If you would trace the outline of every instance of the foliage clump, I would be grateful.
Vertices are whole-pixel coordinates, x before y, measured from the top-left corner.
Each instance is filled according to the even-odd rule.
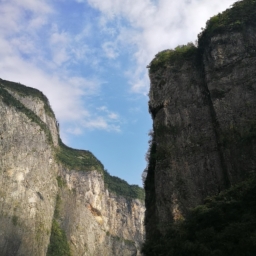
[[[225,11],[214,16],[209,20],[207,21],[205,31],[204,29],[200,35],[199,33],[199,46],[205,45],[203,42],[209,39],[213,35],[218,33],[222,33],[228,31],[238,31],[242,30],[244,26],[249,26],[247,25],[256,26],[256,0],[244,0],[242,1],[238,1],[233,4],[230,9],[225,10]]]
[[[162,67],[166,67],[169,64],[175,62],[181,62],[190,58],[196,55],[197,50],[196,46],[192,43],[188,43],[187,45],[182,45],[178,46],[173,50],[174,49],[165,50],[161,52],[159,52],[151,62],[148,67],[149,67],[149,73],[153,73]]]
[[[217,196],[207,198],[203,204],[191,210],[186,219],[177,223],[171,223],[168,231],[165,236],[158,235],[145,242],[142,251],[147,256],[186,256],[184,255],[196,256],[200,255],[205,256],[223,256],[230,255],[237,256],[246,255],[244,256],[256,255],[256,200],[255,196],[256,190],[256,178],[253,177],[240,184],[232,187],[229,190],[222,192]]]
[[[144,201],[145,197],[145,193],[143,189],[137,185],[129,185],[126,181],[119,178],[115,176],[111,176],[105,169],[104,176],[104,181],[106,188],[107,188],[111,191],[116,193],[118,195],[123,196],[127,198],[132,198],[136,199],[136,198]]]

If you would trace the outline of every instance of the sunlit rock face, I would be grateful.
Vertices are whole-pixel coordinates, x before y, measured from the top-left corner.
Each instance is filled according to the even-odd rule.
[[[63,170],[63,178],[66,184],[61,191],[61,196],[64,202],[62,206],[63,218],[62,222],[68,231],[67,234],[71,242],[72,255],[139,255],[139,249],[144,237],[144,228],[143,224],[144,218],[144,205],[139,199],[128,199],[114,194],[104,189],[104,183],[101,174],[95,171],[81,173]]]
[[[184,218],[189,209],[201,203],[205,197],[218,194],[222,190],[245,179],[256,170],[256,145],[255,141],[256,129],[256,77],[255,73],[256,63],[256,28],[249,22],[255,22],[255,16],[241,27],[236,27],[233,23],[213,32],[208,29],[200,35],[198,47],[190,45],[159,53],[149,66],[150,85],[149,100],[149,109],[153,119],[153,136],[150,151],[149,165],[145,183],[146,193],[146,233],[149,241],[158,233],[163,234],[170,223]]]
[[[58,189],[56,180],[57,170],[58,168],[55,162],[52,147],[47,141],[46,135],[39,125],[31,121],[25,113],[21,112],[12,106],[8,106],[3,102],[1,96],[0,105],[0,150],[1,154],[0,163],[0,180],[1,184],[0,189],[0,255],[46,255],[51,229],[51,224],[54,211],[56,194]],[[36,107],[37,102],[31,102],[31,106]]]
[[[140,247],[144,239],[144,202],[138,199],[127,198],[116,194],[105,188],[103,170],[90,165],[83,171],[76,171],[64,165],[56,155],[60,150],[58,124],[46,98],[41,92],[18,84],[0,80],[0,150],[1,154],[0,163],[0,256],[38,256],[51,255],[48,248],[52,241],[52,225],[55,220],[58,224],[59,228],[65,235],[71,256],[90,255],[128,255],[139,255]]]

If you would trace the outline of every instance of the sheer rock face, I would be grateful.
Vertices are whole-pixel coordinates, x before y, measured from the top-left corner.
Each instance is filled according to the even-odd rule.
[[[174,63],[165,70],[158,70],[159,73],[151,75],[150,106],[153,117],[157,159],[155,169],[155,179],[156,207],[158,216],[162,223],[164,228],[171,218],[179,219],[187,209],[201,202],[203,198],[210,194],[216,194],[219,190],[219,186],[224,187],[221,169],[221,164],[210,107],[208,103],[209,99],[201,74],[196,65],[196,59],[193,58],[183,63]],[[154,106],[161,101],[161,107],[154,113]],[[159,84],[159,76],[163,80],[162,84]]]
[[[143,219],[144,221],[144,206],[140,200],[134,199],[127,199],[123,197],[115,195],[104,189],[104,183],[101,174],[95,171],[91,172],[84,172],[83,174],[76,172],[63,170],[63,178],[66,184],[63,188],[61,193],[62,201],[63,224],[68,232],[67,235],[71,242],[72,255],[139,255],[139,250],[140,244],[143,240],[144,232]]]
[[[255,140],[256,130],[256,77],[255,73],[256,65],[256,31],[255,27],[248,26],[239,32],[226,32],[213,35],[203,46],[199,44],[199,49],[188,58],[174,60],[150,72],[151,83],[149,97],[149,107],[153,120],[154,136],[151,157],[151,164],[146,181],[146,226],[147,238],[157,232],[164,233],[168,223],[183,218],[189,208],[194,207],[203,201],[205,197],[218,194],[222,190],[242,180],[256,170],[256,144]]]
[[[54,146],[58,146],[58,140],[59,136],[58,125],[55,118],[53,113],[47,113],[45,110],[45,105],[46,103],[39,99],[35,97],[33,97],[29,95],[21,95],[16,92],[9,89],[8,92],[21,102],[25,107],[31,110],[46,124],[49,129],[52,136],[52,138]]]
[[[144,203],[139,200],[126,198],[112,194],[105,188],[102,174],[96,171],[79,172],[65,168],[55,159],[55,152],[58,147],[59,136],[57,122],[52,114],[45,111],[45,102],[36,97],[29,95],[22,95],[4,85],[4,81],[0,80],[1,87],[0,98],[0,149],[1,153],[0,164],[0,256],[45,256],[49,245],[52,223],[56,206],[56,196],[60,199],[58,223],[65,232],[73,256],[92,255],[128,255],[139,255],[139,249],[144,237]],[[17,107],[5,103],[3,92],[8,92],[22,104],[23,108],[32,110],[47,126],[52,137],[52,143],[40,125]],[[57,181],[56,177],[62,180],[61,186]]]
[[[53,159],[53,154],[52,147],[46,141],[46,137],[44,133],[37,124],[31,122],[25,114],[21,113],[14,108],[7,106],[0,100],[0,150],[1,154],[0,163],[0,241],[0,255],[46,255],[51,229],[51,224],[55,206],[55,201],[57,190],[56,173],[57,175],[57,166]]]
[[[255,119],[256,115],[255,106],[256,108],[256,77],[255,73],[256,63],[256,59],[255,55],[256,49],[256,28],[248,27],[239,33],[235,32],[221,35],[217,35],[212,38],[204,53],[205,78],[210,94],[218,125],[219,140],[222,146],[221,151],[223,155],[225,172],[228,180],[231,185],[243,180],[248,174],[255,171],[256,165],[255,161],[256,157],[254,136],[256,125]]]

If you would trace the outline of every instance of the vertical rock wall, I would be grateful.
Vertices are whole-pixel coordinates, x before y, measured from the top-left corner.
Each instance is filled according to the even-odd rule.
[[[248,15],[248,22],[239,22],[228,24],[231,20],[237,18],[244,10],[239,10],[240,2],[238,8],[229,10],[222,16],[217,16],[208,24],[208,28],[200,35],[198,49],[192,44],[159,53],[149,66],[149,72],[150,78],[149,109],[153,119],[153,128],[154,134],[150,152],[148,175],[145,183],[146,195],[146,233],[149,240],[159,232],[163,234],[170,223],[185,217],[188,209],[201,203],[205,197],[218,194],[222,190],[244,179],[256,171],[256,128],[255,124],[256,116],[256,55],[255,26],[249,25],[255,22],[255,16]],[[253,1],[244,1],[244,2],[256,5]],[[216,18],[220,24],[217,29]],[[228,28],[223,28],[225,21]],[[233,24],[239,24],[238,28]]]
[[[128,199],[114,194],[105,189],[102,174],[96,171],[88,172],[78,172],[62,170],[62,180],[64,185],[61,190],[61,222],[63,227],[67,232],[67,236],[71,246],[72,255],[96,255],[94,256],[109,255],[139,255],[140,247],[144,239],[144,227],[143,223],[144,217],[144,205],[139,199]]]
[[[204,85],[202,74],[197,63],[197,56],[195,52],[189,59],[184,61],[176,60],[166,67],[150,75],[151,83],[149,107],[153,117],[154,125],[154,138],[156,146],[155,186],[156,200],[156,209],[159,220],[164,229],[173,217],[176,220],[182,217],[184,212],[189,208],[201,202],[203,198],[210,194],[217,194],[220,189],[224,187],[222,169],[210,106],[208,92]]]
[[[244,179],[249,173],[253,173],[256,168],[256,155],[254,137],[255,139],[256,124],[255,120],[256,114],[255,110],[256,104],[256,78],[255,74],[256,62],[255,54],[256,48],[256,28],[250,26],[245,28],[240,32],[233,32],[226,34],[221,34],[214,36],[209,40],[203,56],[205,71],[205,78],[209,91],[218,124],[217,130],[222,153],[225,160],[225,169],[230,185],[234,184]]]
[[[50,236],[52,221],[55,205],[55,201],[57,190],[57,184],[56,180],[57,166],[54,161],[52,147],[47,142],[46,135],[38,125],[30,120],[27,115],[18,111],[15,107],[8,106],[0,100],[0,152],[1,152],[0,165],[0,255],[17,255],[32,256],[36,255],[41,256],[46,255],[48,245]]]
[[[46,98],[39,91],[0,79],[0,186],[0,256],[45,256],[49,246],[53,222],[58,223],[61,232],[65,234],[72,256],[93,255],[97,256],[128,255],[140,255],[139,250],[144,238],[144,203],[137,199],[131,199],[116,195],[105,189],[103,174],[103,170],[99,171],[90,166],[83,171],[76,171],[64,166],[55,154],[60,151],[58,128],[56,120]]]

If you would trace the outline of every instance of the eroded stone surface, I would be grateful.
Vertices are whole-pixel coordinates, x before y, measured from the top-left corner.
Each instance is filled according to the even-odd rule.
[[[184,218],[188,209],[201,203],[205,197],[215,195],[225,188],[243,180],[256,170],[256,145],[255,141],[256,127],[256,78],[255,74],[256,58],[255,28],[249,26],[238,32],[230,32],[215,34],[200,48],[201,52],[195,51],[192,57],[174,60],[150,73],[151,85],[149,95],[149,108],[153,118],[154,136],[153,140],[154,150],[150,160],[152,163],[146,181],[146,197],[148,201],[146,223],[148,236],[156,231],[164,233],[169,223]]]
[[[57,123],[54,117],[45,112],[44,103],[40,99],[27,95],[21,95],[9,89],[8,91],[26,107],[34,112],[47,126],[52,136],[53,144],[38,123],[34,122],[23,112],[13,106],[6,106],[0,94],[0,150],[1,154],[0,163],[0,256],[46,256],[51,233],[52,220],[53,221],[57,195],[60,199],[58,222],[61,228],[65,231],[73,256],[97,255],[102,256],[122,255],[127,256],[140,255],[139,249],[144,237],[144,203],[139,200],[129,199],[115,195],[105,189],[102,174],[96,171],[77,171],[69,170],[56,161],[55,153],[58,148],[58,130]],[[58,186],[57,177],[62,179],[63,186]]]

